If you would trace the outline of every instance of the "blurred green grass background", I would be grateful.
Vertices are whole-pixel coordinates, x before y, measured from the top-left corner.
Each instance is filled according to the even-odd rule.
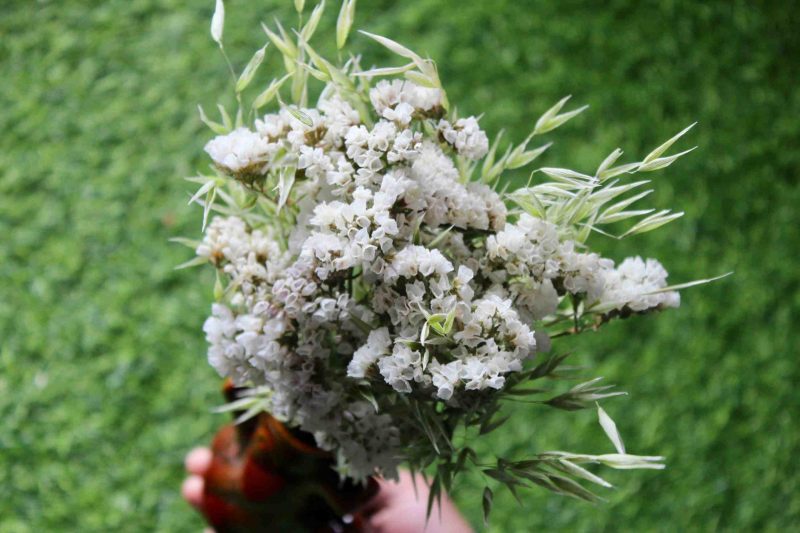
[[[565,93],[592,109],[551,136],[557,143],[538,163],[590,171],[618,145],[632,161],[696,119],[699,124],[679,146],[700,148],[658,176],[654,205],[685,210],[687,215],[668,229],[620,243],[596,240],[616,260],[635,252],[661,258],[675,282],[735,271],[730,279],[684,293],[682,309],[661,316],[616,323],[573,344],[576,360],[631,394],[605,403],[633,452],[668,456],[665,472],[611,472],[606,504],[590,505],[535,491],[525,492],[522,509],[508,493],[498,492],[490,531],[783,531],[800,524],[800,410],[798,352],[798,242],[800,238],[800,119],[798,6],[783,2],[612,1],[608,2],[415,0],[407,2],[361,1],[355,26],[392,37],[436,58],[452,99],[464,113],[485,113],[482,123],[491,135],[505,127],[514,139],[522,139],[539,115]],[[178,497],[184,452],[208,440],[223,419],[208,410],[219,403],[217,378],[206,362],[201,325],[212,297],[210,272],[173,270],[189,253],[166,239],[200,234],[200,212],[185,205],[191,185],[181,179],[207,164],[201,150],[209,135],[194,111],[198,102],[210,110],[230,88],[226,69],[207,32],[213,1],[111,0],[88,7],[79,1],[5,1],[0,22],[0,417],[0,531],[200,531],[201,521]],[[564,413],[526,406],[480,449],[519,456],[541,450],[611,451],[592,412]],[[291,15],[291,2],[228,0],[225,39],[234,64],[241,67],[264,39],[257,21]],[[454,494],[472,522],[479,527],[481,479],[468,475]],[[390,59],[362,35],[351,38],[369,61]],[[338,5],[331,7],[315,42],[333,25]],[[264,83],[272,76],[264,68],[257,79]]]

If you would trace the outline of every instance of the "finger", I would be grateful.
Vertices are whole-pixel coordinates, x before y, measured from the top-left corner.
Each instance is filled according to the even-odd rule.
[[[212,453],[210,449],[206,448],[195,448],[185,457],[185,469],[191,474],[202,476],[208,471],[212,461]]]
[[[359,507],[357,510],[361,515],[367,518],[386,506],[387,500],[385,496],[379,493],[372,498],[368,501]]]
[[[388,481],[383,478],[376,478],[378,489],[376,493],[367,501],[358,507],[357,511],[364,516],[368,517],[387,506],[392,497],[394,489],[395,483]]]
[[[188,503],[197,508],[201,506],[203,497],[204,483],[203,478],[197,475],[191,475],[184,480],[181,489],[182,496]]]

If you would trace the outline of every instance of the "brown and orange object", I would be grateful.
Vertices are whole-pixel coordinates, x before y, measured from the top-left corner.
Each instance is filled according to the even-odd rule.
[[[289,428],[267,413],[263,413],[239,425],[227,424],[219,430],[212,443],[212,463],[205,477],[205,487],[201,509],[207,520],[217,533],[260,532],[357,532],[362,530],[362,519],[356,511],[358,507],[367,502],[377,491],[377,484],[372,478],[366,486],[342,481],[333,469],[334,459],[331,454],[317,448],[311,435]],[[229,401],[235,400],[240,391],[227,380],[222,390]]]

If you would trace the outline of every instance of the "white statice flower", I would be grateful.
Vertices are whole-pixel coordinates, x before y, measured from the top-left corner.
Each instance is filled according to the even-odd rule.
[[[620,310],[626,307],[633,311],[640,312],[656,308],[675,308],[680,306],[680,294],[675,291],[660,291],[668,286],[667,281],[668,274],[660,262],[654,259],[643,259],[637,256],[625,259],[617,268],[607,272],[605,278],[605,289],[600,299],[600,303]]]
[[[410,118],[413,113],[426,114],[440,107],[442,103],[442,93],[440,89],[423,87],[406,80],[380,80],[370,91],[369,96],[375,110],[380,116],[389,120],[396,120],[407,125],[407,123],[394,117]]]
[[[360,124],[361,120],[358,112],[345,99],[335,94],[328,98],[321,99],[319,103],[319,108],[325,120],[326,133],[325,138],[328,144],[333,147],[340,147],[347,132],[352,126]]]
[[[320,148],[315,148],[304,145],[300,149],[297,164],[297,168],[305,171],[305,175],[309,178],[314,179],[321,179],[326,177],[328,173],[333,171],[334,167],[330,157]]]
[[[423,361],[422,354],[417,350],[412,350],[407,344],[400,342],[395,343],[391,354],[380,358],[378,361],[378,368],[383,379],[397,391],[403,393],[408,393],[412,391],[412,382],[425,382],[426,376],[423,371],[422,365]]]
[[[384,327],[370,332],[367,343],[353,353],[353,357],[347,368],[347,373],[348,377],[359,378],[365,377],[368,369],[381,357],[388,355],[391,344],[391,337],[387,328]]]
[[[596,300],[603,292],[607,273],[613,266],[613,261],[602,257],[595,253],[577,252],[573,241],[567,241],[561,244],[556,254],[558,261],[558,275],[566,291],[573,294],[585,294],[590,301]]]
[[[250,248],[249,232],[246,223],[241,219],[232,215],[232,217],[214,217],[208,226],[202,242],[195,250],[198,256],[207,258],[215,264],[220,264],[224,261],[231,262],[246,255]]]
[[[285,137],[289,130],[288,116],[285,112],[264,115],[261,119],[255,119],[255,131],[270,142],[276,142]]]
[[[445,154],[438,145],[431,142],[422,143],[419,156],[414,159],[408,175],[419,184],[426,203],[424,222],[431,226],[453,225],[462,229],[471,228],[483,230],[491,229],[496,230],[504,226],[506,209],[498,194],[484,184],[476,183],[462,184],[458,171],[452,159]]]
[[[248,173],[260,173],[262,168],[275,151],[274,145],[257,133],[243,127],[237,129],[226,135],[217,136],[206,144],[205,149],[216,165],[225,171],[235,174]]]
[[[484,131],[480,129],[477,118],[473,117],[468,117],[459,119],[453,124],[444,119],[440,120],[438,127],[439,132],[443,139],[449,144],[461,155],[469,159],[477,160],[482,158],[487,153],[489,144],[487,136]]]

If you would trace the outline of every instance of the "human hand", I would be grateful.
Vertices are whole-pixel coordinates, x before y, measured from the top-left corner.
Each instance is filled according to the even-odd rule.
[[[379,479],[379,492],[360,511],[365,519],[365,533],[471,533],[472,529],[461,515],[455,505],[445,493],[441,497],[441,507],[435,503],[426,525],[426,517],[429,488],[420,475],[414,481],[409,471],[401,471],[397,482]],[[202,504],[204,485],[203,477],[211,465],[212,453],[208,448],[196,448],[186,456],[185,465],[189,475],[184,481],[182,487],[182,495],[187,502],[199,509]]]
[[[361,510],[366,519],[365,533],[472,533],[471,528],[447,494],[442,494],[440,507],[435,501],[429,518],[427,518],[427,505],[430,489],[420,474],[414,479],[409,471],[401,470],[397,482],[378,478],[379,492]]]

